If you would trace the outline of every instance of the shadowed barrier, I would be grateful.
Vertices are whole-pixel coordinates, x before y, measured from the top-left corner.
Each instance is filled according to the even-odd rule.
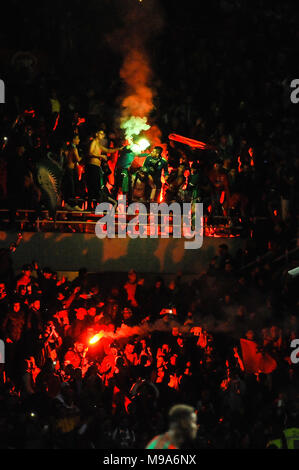
[[[125,272],[132,268],[139,272],[150,273],[174,273],[181,270],[184,274],[197,274],[207,268],[212,257],[216,255],[219,244],[226,243],[233,256],[239,249],[244,247],[245,240],[241,238],[223,238],[204,237],[202,248],[195,250],[188,250],[184,249],[185,238],[177,239],[173,238],[165,239],[158,238],[134,239],[127,237],[123,239],[98,239],[95,234],[73,233],[33,232],[25,232],[20,245],[12,257],[15,270],[21,269],[22,265],[36,260],[41,267],[47,266],[57,271],[77,271],[83,266],[90,272]],[[0,231],[0,248],[8,247],[17,237],[17,233]]]

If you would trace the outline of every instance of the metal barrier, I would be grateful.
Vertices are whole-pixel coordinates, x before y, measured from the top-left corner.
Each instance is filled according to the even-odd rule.
[[[97,214],[87,211],[75,211],[59,210],[55,212],[55,217],[50,217],[49,213],[46,209],[39,212],[39,217],[36,217],[36,211],[32,210],[20,209],[16,211],[15,222],[18,224],[21,231],[63,232],[70,233],[95,233],[95,227],[98,221],[107,214],[103,212]],[[205,236],[212,237],[240,237],[243,229],[241,224],[233,226],[232,221],[229,217],[221,216],[209,216],[204,216],[203,227]],[[6,209],[0,209],[0,223],[9,224],[9,211]],[[169,230],[170,237],[173,232],[173,228],[178,226],[173,223],[172,213],[168,214]],[[117,234],[118,226],[124,226],[123,214],[119,222],[119,216],[117,212],[115,214],[115,225]],[[145,214],[139,213],[140,217],[146,215],[148,219],[147,224],[138,224],[141,226],[147,226],[147,232],[150,236],[150,222],[149,220],[150,214]],[[158,235],[162,235],[161,224],[161,217],[166,217],[158,212]],[[136,216],[136,214],[126,214],[126,224]]]

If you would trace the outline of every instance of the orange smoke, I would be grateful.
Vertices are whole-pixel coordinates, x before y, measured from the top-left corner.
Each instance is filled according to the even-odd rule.
[[[121,127],[124,128],[122,124],[132,117],[145,118],[145,122],[149,122],[151,113],[154,108],[154,99],[156,92],[152,82],[153,74],[150,57],[146,45],[148,41],[152,39],[155,34],[160,31],[163,25],[163,21],[159,3],[155,0],[149,0],[141,4],[135,1],[128,2],[120,2],[119,11],[123,26],[120,30],[115,31],[109,41],[113,47],[119,49],[123,57],[123,61],[120,72],[120,76],[123,82],[124,87],[122,96],[120,98],[120,119]],[[161,133],[156,126],[151,134],[145,134],[152,145],[160,145],[161,141],[159,137]],[[155,134],[154,142],[150,137]]]
[[[168,159],[167,145],[165,142],[165,144],[161,143],[162,132],[161,131],[158,127],[157,125],[152,125],[151,128],[144,133],[146,137],[151,143],[151,147],[157,146],[161,146],[163,149],[162,156],[167,159]]]
[[[122,119],[133,116],[148,117],[153,108],[153,99],[154,93],[148,84],[151,76],[151,71],[146,54],[140,50],[131,49],[127,54],[124,60],[120,73],[121,78],[123,79],[127,87],[122,103]]]

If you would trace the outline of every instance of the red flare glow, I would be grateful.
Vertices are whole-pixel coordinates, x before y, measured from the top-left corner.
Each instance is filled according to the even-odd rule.
[[[58,114],[53,128],[53,131],[55,131],[57,127],[60,115],[58,112]]]
[[[79,165],[77,166],[78,176],[78,180],[81,181],[83,172],[84,172],[84,167],[83,165]]]
[[[220,204],[223,204],[225,197],[225,191],[222,191],[220,199]]]
[[[33,110],[26,110],[25,109],[24,114],[31,115],[32,118],[35,118],[35,111]]]
[[[250,147],[248,151],[248,152],[250,156],[250,165],[253,166],[254,166],[253,152],[253,148]]]
[[[85,123],[86,119],[84,118],[80,118],[79,116],[77,123],[78,128],[82,123]]]
[[[89,340],[89,344],[95,344],[104,336],[104,332],[102,330],[101,332],[95,335]]]
[[[241,172],[241,165],[242,165],[240,156],[238,156],[238,172]]]

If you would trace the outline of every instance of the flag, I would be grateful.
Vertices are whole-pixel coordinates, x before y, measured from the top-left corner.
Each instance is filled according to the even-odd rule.
[[[188,138],[177,134],[171,134],[168,136],[169,140],[171,140],[176,141],[187,145],[193,148],[202,149],[200,150],[209,149],[215,149],[214,147],[210,145],[200,141],[193,139]]]
[[[277,363],[268,353],[264,353],[258,352],[258,346],[255,342],[241,338],[240,341],[244,366],[246,372],[251,373],[262,373],[267,374],[272,372],[277,368]]]
[[[61,166],[52,159],[47,157],[43,159],[37,163],[37,181],[41,189],[44,202],[45,202],[47,209],[52,212],[56,211],[61,199],[60,188],[63,175],[63,170]]]

